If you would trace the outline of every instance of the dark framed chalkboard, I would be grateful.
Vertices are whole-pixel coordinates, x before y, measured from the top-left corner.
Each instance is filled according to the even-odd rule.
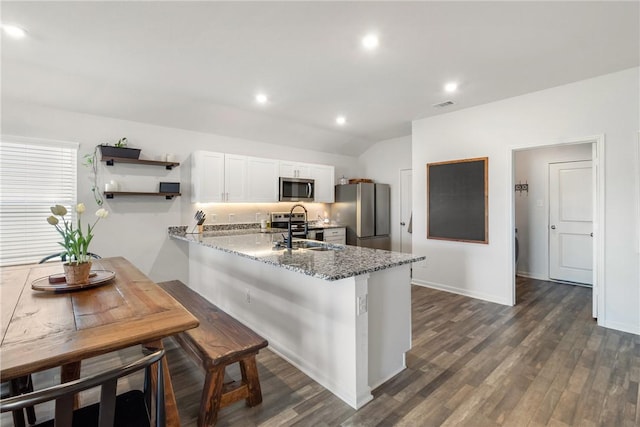
[[[488,157],[432,163],[427,164],[427,201],[428,205],[427,234],[427,239],[436,239],[480,243],[488,244]]]

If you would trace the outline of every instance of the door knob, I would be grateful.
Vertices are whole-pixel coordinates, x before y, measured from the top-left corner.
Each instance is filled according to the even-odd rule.
[[[405,226],[405,222],[401,222],[400,224],[401,226]]]
[[[551,225],[551,229],[555,230],[556,228],[556,226],[555,225]]]

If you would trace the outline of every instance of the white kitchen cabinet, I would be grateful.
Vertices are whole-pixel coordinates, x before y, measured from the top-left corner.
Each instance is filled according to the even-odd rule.
[[[279,161],[274,159],[259,158],[253,157],[247,157],[247,200],[253,202],[277,202],[279,194]]]
[[[346,244],[346,229],[343,227],[339,228],[330,228],[324,230],[324,242],[329,243],[342,244]]]
[[[315,190],[315,201],[323,203],[334,203],[334,192],[335,170],[333,166],[291,162],[233,154],[203,151],[197,151],[192,154],[191,198],[193,203],[242,202],[277,202],[279,197],[279,177],[314,178]]]
[[[278,160],[261,158],[232,154],[198,151],[192,154],[192,202],[208,203],[217,202],[278,202]]]
[[[335,200],[334,188],[335,182],[335,169],[333,166],[302,163],[286,161],[281,161],[279,169],[281,177],[298,178],[307,178],[314,179],[315,192],[314,193],[314,201],[322,203],[333,203]]]
[[[192,154],[191,183],[191,200],[195,203],[203,203],[220,202],[224,201],[225,189],[225,157],[224,153],[209,152],[203,151],[197,151]]]
[[[314,201],[321,203],[333,203],[335,200],[335,169],[333,166],[323,165],[309,165],[310,172],[310,176],[314,181]]]
[[[279,165],[280,173],[280,177],[297,178],[312,178],[310,171],[310,165],[305,163],[294,162],[284,161],[280,161],[280,167]]]
[[[247,157],[245,156],[232,154],[225,154],[225,197],[224,201],[229,202],[243,202],[248,201],[247,190],[248,185],[247,180]]]

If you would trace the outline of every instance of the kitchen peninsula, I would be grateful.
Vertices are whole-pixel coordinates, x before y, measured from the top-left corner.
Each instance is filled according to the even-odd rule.
[[[199,234],[185,234],[183,228],[173,227],[168,230],[172,239],[189,243],[189,286],[261,335],[268,339],[271,349],[283,357],[354,408],[358,409],[372,399],[371,390],[405,369],[405,353],[411,348],[411,323],[410,264],[425,258],[408,254],[342,245],[331,245],[301,241],[298,248],[292,250],[275,246],[282,238],[280,234],[262,233],[256,230],[216,231]]]

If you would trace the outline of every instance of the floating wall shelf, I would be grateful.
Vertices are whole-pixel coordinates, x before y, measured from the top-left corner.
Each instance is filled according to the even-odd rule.
[[[104,194],[107,199],[113,199],[115,195],[120,196],[164,196],[168,200],[170,200],[177,196],[181,196],[181,193],[169,193],[163,192],[165,193],[157,192],[122,192],[118,191],[106,192],[105,190]]]
[[[164,166],[167,170],[171,170],[174,166],[178,166],[181,164],[178,162],[172,162],[149,160],[137,159],[131,158],[109,157],[102,157],[101,160],[105,162],[107,166],[112,166],[116,163],[124,163],[139,164],[157,166]]]

